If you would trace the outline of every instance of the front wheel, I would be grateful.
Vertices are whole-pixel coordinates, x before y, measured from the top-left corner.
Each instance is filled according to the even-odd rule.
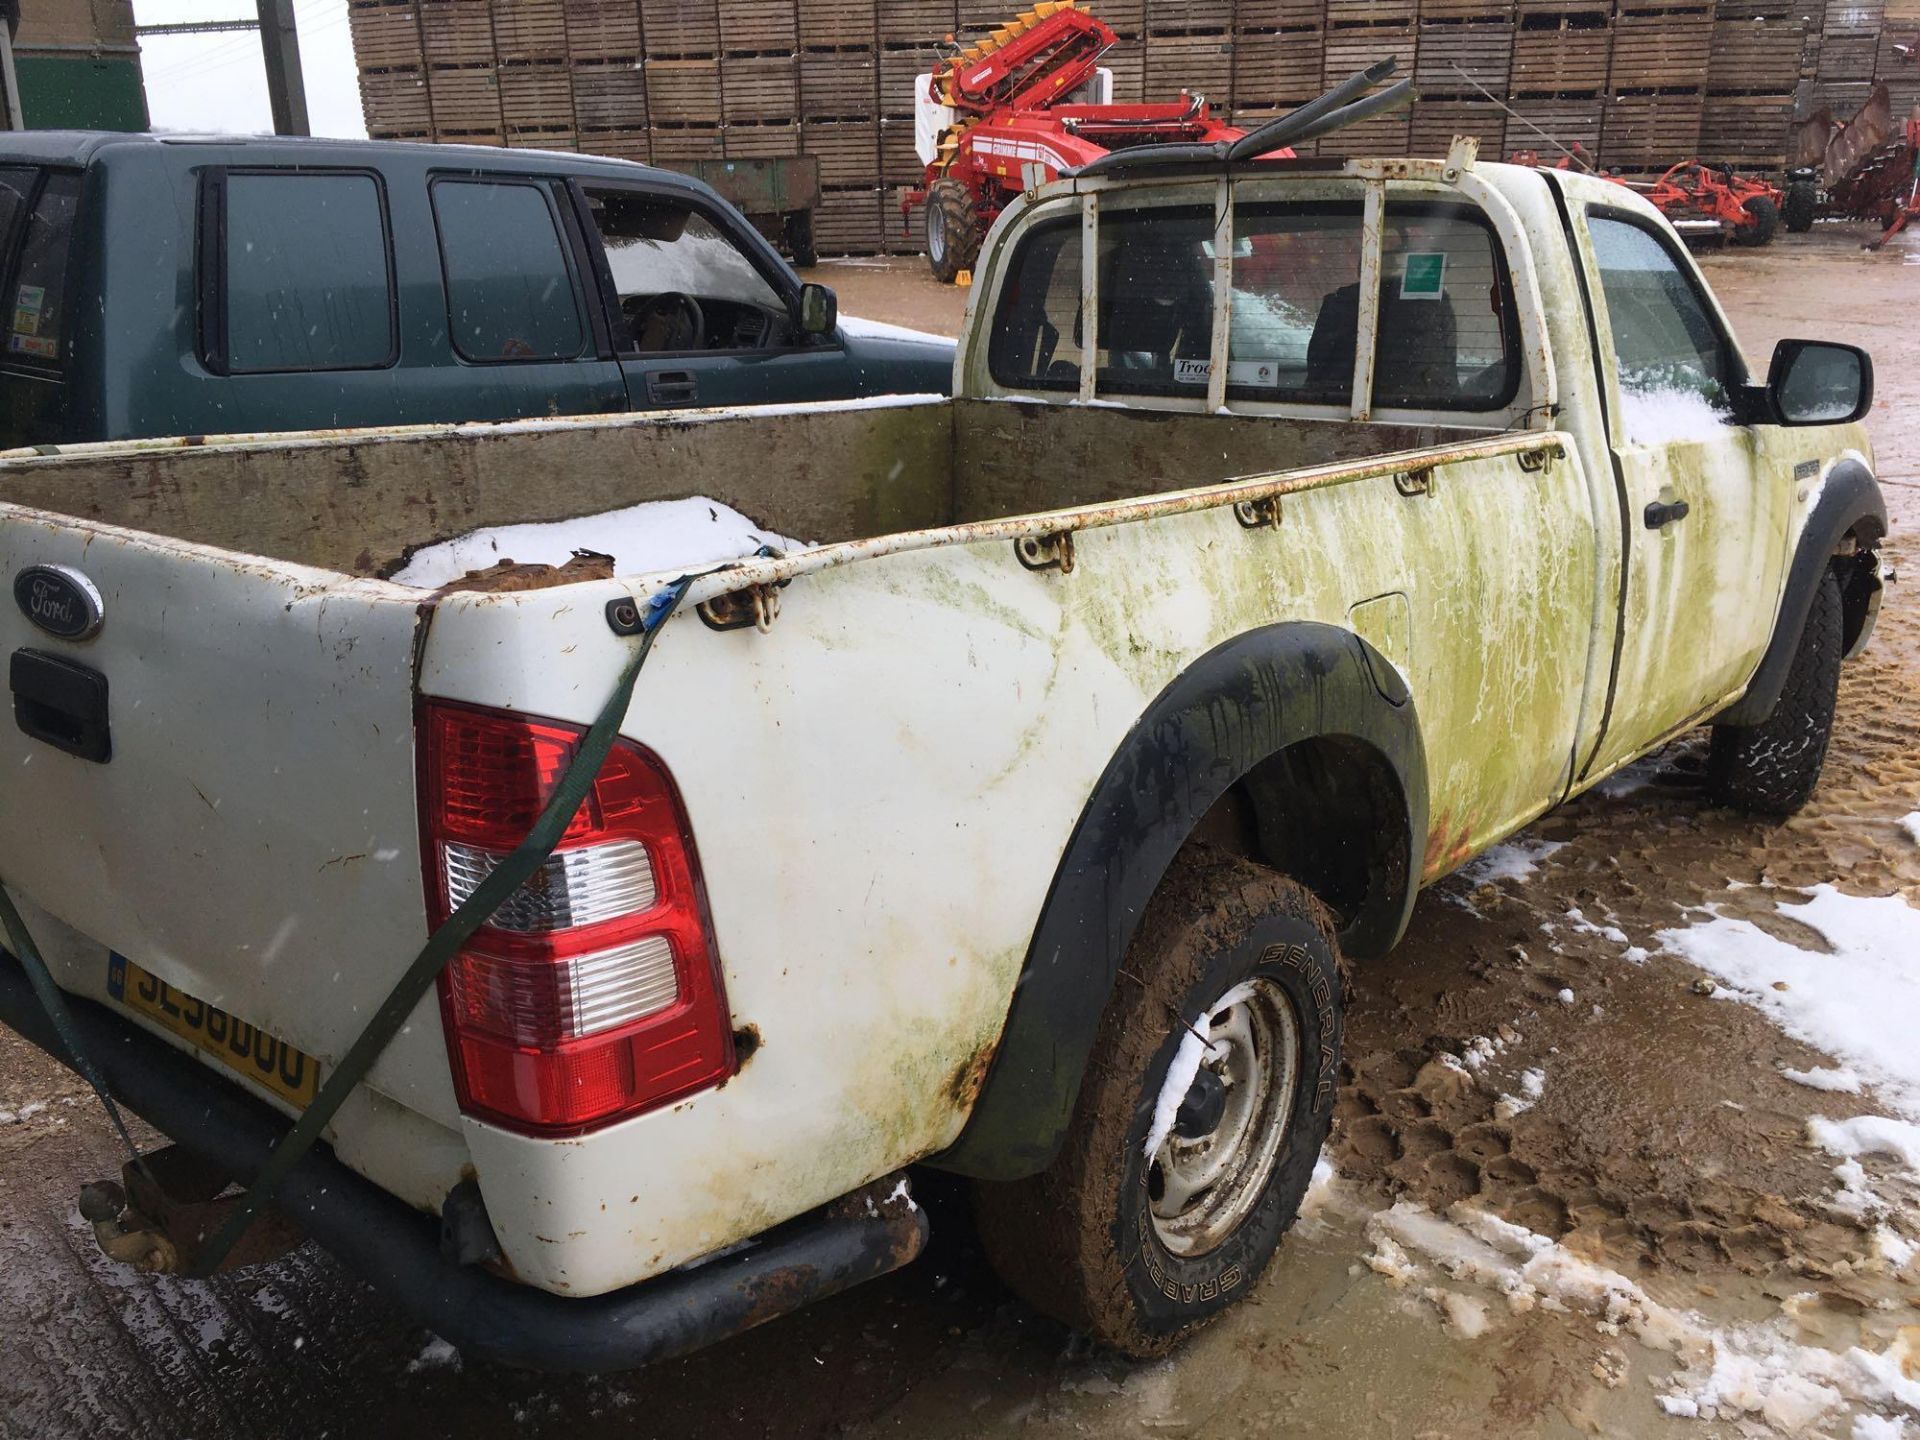
[[[1137,1358],[1166,1352],[1185,1334],[1251,1292],[1297,1213],[1331,1123],[1342,1024],[1339,962],[1332,919],[1311,892],[1292,880],[1221,852],[1191,846],[1178,857],[1147,909],[1097,1033],[1068,1135],[1052,1167],[1029,1180],[975,1186],[975,1202],[983,1244],[1003,1280],[1033,1306]]]
[[[972,194],[962,183],[944,176],[932,184],[928,192],[925,217],[928,259],[934,276],[943,283],[953,283],[963,271],[971,270],[978,256],[983,237],[981,222]]]
[[[1801,234],[1812,230],[1816,215],[1818,194],[1816,184],[1807,180],[1795,180],[1788,184],[1781,206],[1781,222],[1790,233]]]
[[[1716,802],[1758,814],[1784,817],[1798,811],[1809,799],[1820,777],[1833,725],[1844,642],[1844,619],[1839,581],[1830,567],[1820,580],[1778,700],[1769,718],[1754,726],[1714,726],[1707,770],[1709,793]]]

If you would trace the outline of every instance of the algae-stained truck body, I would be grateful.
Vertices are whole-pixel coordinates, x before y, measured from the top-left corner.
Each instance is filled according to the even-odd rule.
[[[1785,341],[1765,382],[1752,378],[1719,308],[1664,221],[1617,185],[1474,160],[1463,147],[1446,160],[1154,165],[1048,184],[1007,210],[981,259],[951,399],[83,447],[0,459],[0,555],[19,603],[0,616],[17,721],[0,739],[0,872],[113,1088],[191,1153],[243,1181],[336,1065],[434,928],[521,842],[673,580],[694,576],[654,642],[608,759],[557,850],[457,953],[279,1191],[283,1209],[441,1334],[473,1352],[561,1370],[626,1367],[714,1339],[910,1260],[926,1234],[903,1169],[924,1162],[972,1177],[989,1252],[1034,1303],[1135,1353],[1153,1353],[1252,1289],[1294,1213],[1329,1125],[1340,1037],[1339,952],[1362,961],[1396,942],[1418,888],[1688,726],[1712,722],[1714,796],[1774,814],[1797,807],[1817,780],[1841,661],[1871,630],[1885,521],[1862,428],[1871,368],[1852,348]],[[811,543],[745,557],[505,591],[387,579],[422,541],[696,495]],[[0,1017],[57,1050],[19,963],[0,960]]]

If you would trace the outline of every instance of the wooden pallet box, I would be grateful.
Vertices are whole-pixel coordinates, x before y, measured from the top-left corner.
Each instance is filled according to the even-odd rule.
[[[1709,96],[1704,107],[1701,128],[1700,151],[1703,158],[1739,162],[1750,165],[1780,165],[1784,160],[1794,101],[1790,94],[1779,96]]]
[[[1322,0],[1239,0],[1236,10],[1235,27],[1241,32],[1299,28],[1324,28],[1325,10]]]
[[[1145,28],[1149,36],[1200,31],[1215,31],[1227,29],[1235,23],[1233,0],[1147,0],[1145,11]],[[1104,8],[1097,1],[1088,8],[1105,20]]]
[[[1513,0],[1419,0],[1418,17],[1422,22],[1441,20],[1475,20],[1510,23],[1515,15]]]
[[[1413,73],[1418,42],[1415,26],[1407,25],[1328,28],[1325,37],[1323,64],[1323,89],[1333,86],[1382,59],[1393,58],[1396,62],[1395,76],[1406,77]]]
[[[425,71],[419,68],[407,69],[393,68],[375,71],[362,71],[358,77],[365,120],[370,133],[376,137],[431,134],[433,127],[431,104]]]
[[[1827,34],[1822,38],[1815,78],[1824,81],[1849,82],[1871,80],[1874,76],[1877,56],[1878,36],[1872,33],[1859,34]]]
[[[836,52],[804,52],[800,61],[800,114],[803,119],[870,119],[876,115],[878,99],[876,57],[872,51],[849,50]]]
[[[569,57],[575,60],[638,59],[642,54],[638,0],[564,0],[564,6]]]
[[[684,124],[718,125],[722,118],[720,89],[719,62],[714,59],[680,59],[658,60],[649,57],[645,63],[644,74],[651,125]]]
[[[875,0],[799,0],[797,24],[800,45],[807,48],[870,47],[876,44],[878,30]]]
[[[801,150],[818,158],[822,187],[874,187],[880,178],[879,130],[878,121],[870,120],[803,121],[801,129]]]
[[[1836,120],[1845,121],[1857,113],[1871,96],[1874,86],[1872,81],[1822,80],[1813,81],[1808,111],[1827,107]]]
[[[505,145],[511,148],[535,149],[553,151],[578,151],[578,133],[572,130],[547,129],[507,131]]]
[[[1314,98],[1325,88],[1322,79],[1325,39],[1322,29],[1240,34],[1235,41],[1233,94],[1236,112],[1280,109]]]
[[[1698,93],[1681,95],[1638,95],[1614,97],[1606,102],[1599,153],[1603,164],[1628,168],[1662,169],[1699,151],[1703,99]]]
[[[649,118],[644,70],[641,62],[634,60],[573,64],[571,74],[576,122],[582,130],[609,131],[644,134]]]
[[[1822,19],[1822,31],[1828,35],[1854,35],[1877,34],[1885,22],[1885,0],[1832,0],[1828,0]]]
[[[940,66],[948,52],[938,45],[883,47],[878,56],[878,109],[882,115],[912,116],[915,105],[915,84],[918,76],[931,73]]]
[[[421,0],[420,20],[425,62],[431,66],[455,66],[493,63],[495,56],[490,8],[486,0]]]
[[[725,56],[719,61],[723,117],[728,122],[791,119],[799,115],[799,63],[796,55]]]
[[[1615,93],[1628,90],[1671,88],[1703,88],[1708,70],[1713,36],[1712,10],[1702,9],[1626,12],[1615,18],[1608,88]]]
[[[1414,75],[1416,88],[1422,94],[1467,94],[1476,87],[1504,96],[1507,92],[1515,44],[1515,29],[1510,21],[1423,22],[1420,26]]]
[[[1480,142],[1480,157],[1490,160],[1503,159],[1507,117],[1499,105],[1483,100],[1449,99],[1430,100],[1422,98],[1413,108],[1408,141],[1410,154],[1419,157],[1445,157],[1455,136],[1471,136]]]
[[[719,26],[716,0],[640,0],[642,34],[647,58],[704,58],[713,56],[719,49]]]
[[[896,194],[887,190],[881,195],[882,213],[881,250],[888,255],[922,255],[926,254],[925,206],[916,206],[903,217]]]
[[[755,52],[759,53],[790,52],[798,47],[797,0],[717,0],[717,26],[720,48],[727,53]]]
[[[564,62],[529,62],[500,66],[498,73],[502,119],[509,137],[522,130],[573,130],[576,125],[570,69]]]
[[[1789,93],[1798,78],[1804,29],[1798,20],[1757,18],[1715,20],[1707,87],[1714,92]]]
[[[495,53],[501,61],[526,60],[563,60],[568,56],[565,8],[561,0],[505,0],[492,6]]]
[[[670,167],[679,162],[724,158],[723,131],[718,125],[671,125],[655,124],[649,128],[649,145],[652,163]]]
[[[1515,94],[1596,94],[1606,88],[1613,36],[1604,16],[1588,12],[1569,15],[1529,15],[1521,19],[1516,33],[1510,83]]]
[[[492,66],[431,69],[426,73],[436,132],[443,134],[499,133],[503,127],[497,74]]]
[[[959,27],[958,8],[954,0],[890,0],[877,8],[877,40],[884,45],[931,45],[941,41]]]
[[[1324,157],[1398,157],[1406,154],[1410,135],[1410,115],[1405,108],[1330,132],[1315,142],[1317,155]]]
[[[1524,22],[1526,17],[1547,15],[1562,16],[1585,14],[1610,18],[1613,12],[1613,0],[1515,0],[1514,7],[1516,18]]]
[[[871,254],[880,250],[883,231],[882,210],[882,192],[877,188],[860,188],[825,190],[813,213],[813,231],[816,250],[822,255]]]
[[[361,69],[413,69],[424,65],[424,53],[417,5],[407,0],[402,3],[355,3],[348,10],[351,41],[357,64]]]
[[[752,124],[731,124],[725,127],[723,139],[725,157],[729,159],[751,159],[776,157],[797,154],[801,151],[800,125],[795,120]]]
[[[910,119],[883,119],[879,123],[880,180],[886,185],[918,185],[924,177],[924,168],[916,152],[914,124]]]
[[[1234,48],[1231,36],[1225,32],[1217,31],[1204,34],[1146,37],[1145,99],[1150,103],[1176,101],[1183,91],[1205,96],[1219,108],[1231,108]]]
[[[1145,48],[1143,40],[1138,35],[1128,36],[1123,35],[1115,46],[1111,47],[1102,58],[1101,64],[1113,72],[1113,99],[1115,103],[1138,103],[1143,100],[1145,89]]]
[[[1512,101],[1505,142],[1508,151],[1530,149],[1552,154],[1551,140],[1571,150],[1577,142],[1590,156],[1599,152],[1604,102],[1599,96],[1584,97],[1522,97]]]
[[[644,130],[608,130],[590,131],[583,129],[578,138],[578,147],[582,154],[597,155],[649,164],[652,158],[648,132]]]

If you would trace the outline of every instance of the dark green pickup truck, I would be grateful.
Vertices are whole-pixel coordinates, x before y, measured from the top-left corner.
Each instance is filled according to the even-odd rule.
[[[836,322],[832,292],[802,280],[740,215],[698,180],[626,162],[567,154],[399,143],[25,131],[0,139],[0,270],[8,300],[0,359],[0,446],[198,434],[506,419],[676,407],[810,401],[950,389],[953,347],[939,342],[847,333]]]

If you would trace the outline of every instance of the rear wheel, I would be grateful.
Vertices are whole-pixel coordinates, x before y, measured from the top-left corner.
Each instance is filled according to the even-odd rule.
[[[1790,233],[1805,233],[1811,230],[1814,223],[1817,204],[1817,188],[1812,181],[1797,180],[1789,183],[1784,195],[1781,208],[1781,222]]]
[[[809,268],[819,263],[814,237],[812,211],[791,211],[784,219],[784,240],[793,265],[797,268]]]
[[[1757,726],[1714,726],[1707,770],[1709,793],[1719,803],[1758,814],[1786,816],[1800,809],[1810,797],[1820,778],[1833,724],[1844,641],[1843,607],[1838,579],[1830,568],[1818,584],[1796,651],[1772,714]]]
[[[971,192],[958,181],[944,177],[935,181],[929,189],[926,205],[926,230],[929,262],[934,275],[943,283],[953,283],[961,272],[970,270],[978,256],[983,236],[981,223]]]
[[[1050,1169],[1028,1180],[975,1187],[982,1242],[1005,1283],[1036,1307],[1136,1357],[1159,1353],[1251,1291],[1296,1215],[1330,1126],[1341,1033],[1339,964],[1332,920],[1316,898],[1298,883],[1219,851],[1190,846],[1176,861],[1146,911],[1099,1029],[1065,1144]]]
[[[1742,208],[1751,219],[1751,223],[1736,227],[1732,236],[1733,243],[1745,246],[1761,246],[1770,242],[1775,235],[1779,222],[1779,210],[1774,201],[1765,196],[1758,195],[1747,198]]]

